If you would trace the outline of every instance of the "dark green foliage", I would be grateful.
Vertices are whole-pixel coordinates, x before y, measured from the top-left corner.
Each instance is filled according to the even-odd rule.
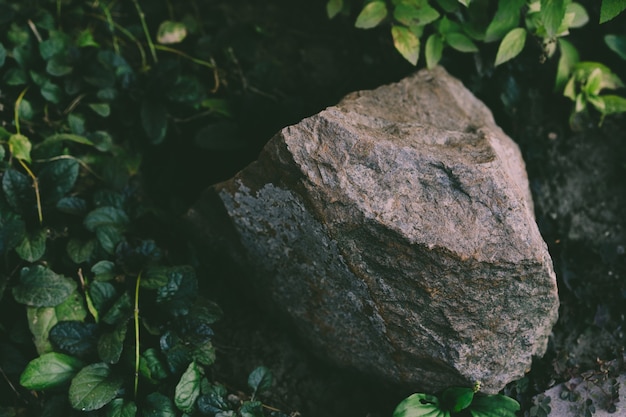
[[[156,46],[137,29],[143,19],[163,19],[167,14],[166,2],[152,4],[145,14],[138,2],[93,3],[71,0],[54,2],[0,0],[0,77],[4,86],[0,100],[3,111],[0,132],[0,253],[4,261],[0,269],[0,303],[12,305],[24,336],[16,338],[11,316],[0,316],[0,365],[16,389],[13,402],[36,408],[35,415],[69,416],[97,410],[107,417],[170,416],[202,410],[200,399],[210,397],[225,410],[244,416],[263,416],[265,412],[258,402],[227,403],[227,391],[212,389],[205,370],[215,362],[212,326],[222,314],[216,305],[201,296],[192,256],[176,255],[164,231],[170,230],[169,216],[151,204],[144,191],[141,170],[142,155],[165,142],[178,127],[178,119],[197,116],[215,124],[230,114],[226,100],[211,96],[219,79],[213,63],[194,57],[193,43],[199,40],[198,23],[191,17],[184,23],[165,20],[160,27]],[[266,389],[271,377],[267,368],[252,388],[254,394]],[[21,408],[0,403],[0,409],[10,415],[21,413]],[[178,6],[186,16],[194,15],[184,5]],[[22,389],[47,392],[38,397]]]

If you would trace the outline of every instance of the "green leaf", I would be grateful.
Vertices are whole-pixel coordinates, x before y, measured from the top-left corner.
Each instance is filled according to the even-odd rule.
[[[122,354],[124,341],[126,337],[127,329],[127,324],[124,322],[116,327],[113,331],[102,334],[98,340],[97,349],[100,358],[104,363],[114,364],[118,362]]]
[[[12,208],[18,212],[25,214],[29,214],[35,203],[35,194],[33,190],[32,182],[30,178],[14,169],[7,169],[4,173],[2,180],[2,186],[6,200]]]
[[[492,42],[500,39],[511,30],[519,25],[520,18],[522,9],[525,5],[525,0],[498,0],[498,8],[495,15],[487,27],[484,42]]]
[[[20,377],[20,384],[24,387],[30,390],[43,390],[52,388],[63,384],[75,376],[79,369],[84,366],[83,362],[74,357],[54,352],[46,353],[30,362],[26,367]]]
[[[403,0],[395,6],[394,13],[394,18],[399,22],[406,26],[422,26],[437,20],[440,16],[439,12],[435,9],[428,5],[426,1]]]
[[[374,1],[365,5],[365,6],[360,13],[357,18],[355,25],[356,28],[367,29],[375,27],[385,19],[388,13],[386,5],[384,1]]]
[[[558,40],[560,51],[560,56],[557,69],[557,73],[555,83],[555,91],[561,91],[565,86],[576,64],[579,60],[579,55],[577,49],[569,42],[563,39]]]
[[[239,410],[239,414],[243,417],[264,417],[263,406],[262,402],[258,401],[245,401],[242,405]]]
[[[29,267],[24,267],[20,273],[20,281],[18,285],[13,288],[13,295],[16,301],[30,306],[41,307],[53,307],[60,304],[73,292],[77,285],[74,281],[55,273],[52,270],[40,265]]]
[[[79,164],[77,160],[73,159],[64,158],[48,162],[44,166],[38,176],[42,199],[46,203],[51,204],[55,204],[70,191],[73,189],[79,174]]]
[[[164,286],[168,283],[169,279],[169,275],[172,271],[171,267],[157,266],[147,268],[142,277],[141,283],[141,287],[146,288],[152,289],[156,289]]]
[[[501,395],[495,394],[497,395],[476,395],[470,407],[470,414],[474,417],[515,417],[518,410],[520,410],[520,406],[518,402],[511,398]]]
[[[69,65],[65,57],[59,56],[55,56],[47,61],[46,70],[47,73],[55,77],[60,77],[65,76],[69,74],[73,71],[73,66]]]
[[[97,48],[101,46],[96,42],[90,29],[83,29],[77,36],[76,40],[76,44],[79,48],[90,47],[95,47]]]
[[[153,392],[146,397],[144,404],[142,408],[142,417],[176,417],[176,410],[171,400],[166,396],[157,392]]]
[[[458,4],[459,4],[457,0],[437,0],[437,2],[442,9],[447,13],[451,13],[455,12],[458,8]]]
[[[123,210],[109,206],[100,207],[90,212],[86,217],[84,221],[85,227],[89,230],[96,233],[98,240],[104,249],[109,253],[113,253],[116,245],[123,240],[123,234],[129,221],[128,217]]]
[[[425,46],[425,55],[427,66],[430,69],[434,68],[437,65],[441,58],[443,49],[443,40],[439,35],[435,34],[431,34],[428,39]]]
[[[329,18],[329,19],[333,19],[343,8],[343,0],[328,0],[327,4],[326,5],[326,11]]]
[[[604,103],[604,107],[603,114],[607,115],[609,114],[622,113],[626,112],[626,98],[620,96],[614,95],[604,95],[600,97]]]
[[[267,368],[263,366],[259,366],[253,370],[250,374],[248,378],[248,385],[253,391],[253,396],[259,393],[266,391],[270,389],[273,382],[273,377],[271,371]]]
[[[49,144],[61,142],[72,142],[86,145],[95,146],[93,142],[87,138],[79,135],[66,133],[59,134],[55,134],[47,137],[41,144]],[[77,117],[69,114],[68,118],[71,116],[75,118]]]
[[[63,91],[60,87],[49,80],[48,80],[41,86],[40,91],[41,95],[48,101],[52,103],[56,104],[60,103],[63,98]]]
[[[66,251],[71,260],[76,264],[80,264],[86,262],[90,260],[96,248],[96,243],[92,238],[86,242],[76,238],[73,238],[68,241],[66,248]]]
[[[459,0],[457,1],[465,6],[465,7],[469,7],[469,6],[471,2],[471,0]]]
[[[192,358],[197,362],[205,366],[211,366],[215,362],[216,358],[216,352],[214,347],[210,341],[207,341],[200,345],[195,347],[192,353]]]
[[[21,244],[16,247],[16,252],[22,259],[32,263],[40,259],[44,255],[46,248],[47,231],[45,229],[41,229],[31,234],[27,234]]]
[[[168,373],[165,366],[161,360],[157,351],[153,348],[149,348],[141,355],[141,359],[145,364],[145,369],[147,372],[147,374],[143,375],[152,380],[160,380],[165,379],[168,375]]]
[[[5,48],[3,44],[0,41],[0,67],[1,69],[4,64],[6,59],[7,53]]]
[[[102,321],[108,324],[113,325],[118,324],[121,320],[125,320],[132,315],[132,308],[133,310],[132,301],[129,292],[124,292],[107,312],[102,319]]]
[[[88,293],[92,302],[93,307],[95,308],[99,316],[101,312],[104,313],[106,307],[110,306],[113,302],[117,295],[117,292],[112,284],[108,282],[95,280],[89,284]]]
[[[420,45],[419,38],[407,28],[399,26],[393,26],[391,30],[395,48],[400,52],[403,57],[413,65],[417,65],[419,54]]]
[[[49,32],[50,38],[42,41],[38,45],[40,54],[43,59],[47,61],[54,56],[66,52],[69,42],[69,37],[62,32],[53,30]]]
[[[541,7],[540,12],[543,24],[548,38],[554,38],[559,33],[559,29],[565,16],[566,8],[565,0],[540,0]]]
[[[579,3],[573,2],[566,5],[566,15],[573,15],[571,22],[568,26],[572,28],[579,28],[583,26],[588,23],[589,17],[585,8]]]
[[[626,35],[615,35],[609,34],[604,37],[604,41],[609,48],[616,53],[624,60],[626,60]]]
[[[15,158],[31,163],[31,158],[30,154],[32,146],[30,140],[26,136],[19,134],[13,134],[9,139],[9,147],[10,151]]]
[[[495,67],[514,58],[522,51],[525,45],[527,30],[523,28],[515,28],[508,33],[503,39],[498,49],[495,62]]]
[[[398,404],[393,413],[393,417],[450,417],[450,413],[441,409],[439,405],[439,401],[437,397],[430,395],[420,393],[416,393],[408,397]]]
[[[56,207],[60,212],[68,214],[77,215],[84,215],[87,209],[87,203],[84,199],[77,197],[63,197],[57,202]]]
[[[28,325],[33,337],[33,341],[39,355],[53,351],[52,345],[49,340],[49,331],[58,321],[55,308],[49,307],[27,307],[27,313]]]
[[[104,260],[98,262],[91,267],[91,272],[95,275],[93,279],[100,281],[108,281],[112,280],[115,276],[115,264],[110,261]]]
[[[166,135],[168,126],[167,111],[163,103],[154,99],[146,99],[141,102],[140,114],[143,130],[154,145],[158,144],[162,142]]]
[[[601,24],[613,19],[626,9],[626,3],[622,0],[602,0],[600,14],[600,22]]]
[[[443,408],[453,413],[457,413],[467,408],[471,404],[474,397],[474,390],[471,388],[454,387],[446,389],[442,394],[441,399],[441,404]]]
[[[105,103],[92,103],[88,105],[95,113],[104,118],[108,117],[109,116],[111,111],[110,106],[109,104]]]
[[[11,215],[4,218],[0,219],[0,255],[2,255],[19,244],[23,240],[26,235],[25,225],[22,219],[15,215]]]
[[[160,24],[157,33],[157,42],[164,44],[174,44],[182,42],[186,38],[187,34],[187,29],[184,23],[180,22],[169,21],[165,21]]]
[[[135,417],[137,413],[137,408],[136,404],[132,401],[126,402],[121,398],[116,398],[107,405],[105,411],[105,417]]]
[[[469,53],[478,51],[477,47],[470,38],[463,34],[458,32],[453,32],[447,34],[445,38],[446,42],[453,48],[461,52]]]
[[[195,362],[191,362],[186,370],[183,374],[175,389],[174,402],[179,409],[184,412],[191,413],[194,408],[194,405],[200,393],[200,388],[201,372]]]
[[[25,71],[20,68],[9,68],[5,73],[3,77],[4,82],[8,85],[13,86],[25,85],[28,81],[28,77]]]
[[[86,318],[87,314],[82,295],[76,289],[64,302],[54,307],[57,318],[60,321],[82,321]]]
[[[60,321],[49,331],[49,337],[52,344],[57,348],[69,354],[80,357],[86,357],[90,355],[95,351],[96,343],[96,337],[97,325],[93,323],[86,323],[79,321]]]
[[[123,379],[119,376],[113,374],[109,366],[104,363],[96,363],[87,366],[80,371],[73,379],[69,391],[69,398],[71,406],[75,409],[85,411],[100,409],[116,397],[118,390],[122,387]]]

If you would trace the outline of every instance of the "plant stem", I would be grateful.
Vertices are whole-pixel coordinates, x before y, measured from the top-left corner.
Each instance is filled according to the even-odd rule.
[[[31,177],[35,191],[37,204],[39,224],[43,224],[43,218],[41,201],[39,187],[37,178],[24,161],[20,159],[16,158],[30,177]]]
[[[101,7],[106,18],[107,23],[113,39],[113,47],[116,54],[118,55],[120,54],[119,45],[117,39],[115,35],[115,23],[112,17],[109,7],[108,7],[103,3],[101,3],[100,6]]]
[[[137,277],[135,292],[134,314],[135,336],[135,369],[134,392],[134,396],[137,397],[138,387],[140,356],[139,323],[139,291],[141,279],[141,271]]]
[[[14,120],[16,128],[16,133],[18,134],[22,133],[20,131],[19,112],[19,108],[23,99],[24,95],[25,95],[29,88],[30,87],[26,87],[20,94],[17,99],[15,103],[14,114]]]
[[[137,10],[147,42],[154,62],[158,62],[157,56],[156,54],[156,50],[151,38],[147,25],[145,18],[145,15],[138,2],[138,0],[132,0]]]

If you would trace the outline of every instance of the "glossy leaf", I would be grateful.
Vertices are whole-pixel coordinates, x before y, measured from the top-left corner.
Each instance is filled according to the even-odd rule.
[[[63,213],[74,215],[84,215],[87,209],[87,203],[84,199],[77,197],[70,196],[68,197],[64,197],[59,200],[56,205],[57,210]]]
[[[495,62],[495,67],[514,58],[521,53],[525,45],[526,37],[527,33],[525,28],[515,28],[508,33],[503,39],[498,49]]]
[[[78,290],[75,290],[63,302],[55,307],[56,315],[59,321],[76,321],[83,322],[87,315],[87,312],[82,294],[80,294]]]
[[[159,355],[155,348],[150,348],[141,354],[141,360],[145,363],[146,369],[148,373],[146,377],[152,380],[160,380],[164,379],[168,376],[168,372]]]
[[[52,270],[40,265],[29,267],[25,267],[21,270],[19,284],[13,288],[13,295],[17,302],[31,306],[40,307],[53,307],[60,304],[73,292],[76,287],[76,283],[74,281],[55,273]]]
[[[48,144],[62,142],[72,142],[92,146],[94,146],[94,143],[86,137],[75,134],[63,133],[59,134],[55,134],[47,137],[41,144]]]
[[[216,352],[214,347],[210,341],[208,341],[196,346],[191,355],[194,361],[200,364],[205,366],[209,366],[213,365],[216,359]]]
[[[602,0],[601,4],[600,15],[600,23],[604,23],[616,17],[626,9],[626,3],[622,0]]]
[[[407,28],[400,26],[393,26],[391,30],[395,48],[400,52],[403,57],[413,65],[417,65],[417,63],[419,56],[420,45],[419,38]]]
[[[383,21],[386,17],[388,12],[386,5],[384,1],[372,1],[374,2],[367,3],[358,16],[355,25],[355,27],[362,29],[367,29],[375,27]]]
[[[239,414],[243,417],[263,417],[264,415],[263,410],[263,406],[262,402],[258,401],[245,401],[242,405],[239,410]]]
[[[75,238],[69,240],[66,247],[66,251],[71,260],[76,264],[80,264],[84,262],[88,262],[93,254],[97,243],[93,240],[89,240],[85,242]]]
[[[4,218],[0,218],[0,255],[2,255],[22,242],[26,235],[25,225],[21,218],[16,215],[12,215],[10,216],[4,216]]]
[[[343,0],[328,0],[326,7],[327,16],[331,19],[335,17],[343,8]]]
[[[121,321],[131,317],[132,313],[132,301],[130,296],[128,292],[124,292],[115,302],[102,319],[106,324],[114,325]]]
[[[100,281],[108,281],[112,280],[115,276],[115,264],[110,261],[104,260],[96,263],[91,269],[91,271],[94,275],[94,279]]]
[[[511,398],[503,395],[499,395],[476,395],[470,407],[470,413],[472,417],[515,417],[518,410],[520,410],[520,406],[518,402]]]
[[[576,64],[579,60],[579,55],[577,49],[569,42],[563,39],[558,39],[559,44],[560,56],[557,69],[557,73],[555,83],[555,91],[561,91],[565,86]]]
[[[31,163],[31,158],[30,154],[32,147],[30,140],[25,136],[21,134],[13,134],[9,139],[9,148],[13,156],[18,159]]]
[[[40,230],[27,234],[21,243],[21,244],[16,247],[16,251],[20,258],[29,262],[34,262],[40,259],[44,255],[46,248],[47,231],[44,229],[40,229]]]
[[[110,364],[114,364],[118,362],[121,356],[123,349],[124,341],[126,337],[127,329],[126,322],[119,325],[112,331],[101,335],[98,341],[97,347],[98,355],[103,362]]]
[[[196,401],[200,394],[200,381],[202,375],[200,369],[195,362],[191,362],[179,381],[175,389],[174,401],[176,406],[182,411],[188,413],[192,412]]]
[[[46,204],[55,204],[70,191],[73,189],[79,174],[79,164],[77,160],[64,158],[48,162],[44,166],[38,176],[42,199]]]
[[[616,53],[624,60],[626,60],[626,34],[621,35],[607,35],[603,38],[605,42],[610,49]]]
[[[411,395],[398,404],[398,405],[394,411],[392,417],[450,417],[450,412],[442,410],[440,407],[439,401],[437,397],[430,395],[418,393]]]
[[[187,29],[184,23],[180,22],[169,21],[165,21],[160,24],[157,33],[157,42],[164,44],[174,44],[182,42],[186,38],[187,34]]]
[[[123,379],[119,376],[113,373],[108,365],[104,363],[96,363],[87,366],[80,371],[72,380],[69,392],[69,398],[71,406],[75,409],[84,411],[88,411],[100,409],[116,397],[118,390],[122,387]]]
[[[87,106],[92,110],[98,115],[104,118],[108,117],[109,116],[111,112],[110,105],[107,103],[92,103]]]
[[[166,396],[162,394],[157,392],[153,392],[146,397],[143,407],[142,414],[143,417],[176,417],[176,410],[171,400]]]
[[[51,342],[55,348],[71,355],[79,357],[85,357],[95,351],[96,345],[96,337],[97,325],[90,323],[86,323],[78,321],[60,321],[50,330],[49,337]]]
[[[127,402],[120,398],[116,398],[107,405],[105,411],[105,417],[135,417],[137,413],[137,408],[136,404],[132,401]]]
[[[70,381],[84,365],[82,361],[74,357],[54,352],[44,354],[30,362],[20,376],[20,384],[24,387],[30,390],[43,390],[52,388],[63,384]]]
[[[49,331],[58,321],[55,308],[51,307],[27,307],[27,315],[28,325],[32,335],[33,335],[33,342],[37,351],[41,355],[53,351],[53,347],[49,340]]]
[[[89,284],[88,292],[94,308],[96,309],[99,315],[105,312],[106,308],[112,305],[114,300],[117,296],[117,292],[112,284],[108,282],[95,280]]]
[[[270,370],[263,366],[259,366],[253,370],[250,374],[248,378],[248,386],[253,390],[253,394],[257,394],[266,391],[270,389],[273,382],[273,376]]]

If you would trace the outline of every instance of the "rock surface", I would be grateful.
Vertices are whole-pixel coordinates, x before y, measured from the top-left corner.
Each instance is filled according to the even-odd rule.
[[[288,317],[314,350],[340,364],[430,392],[481,380],[484,392],[496,392],[529,369],[532,355],[542,355],[557,315],[558,297],[550,257],[536,226],[523,162],[517,146],[496,126],[488,109],[442,68],[422,71],[395,84],[349,95],[337,105],[280,132],[266,145],[258,160],[230,180],[211,187],[186,216],[194,228],[245,270],[246,283]]]

